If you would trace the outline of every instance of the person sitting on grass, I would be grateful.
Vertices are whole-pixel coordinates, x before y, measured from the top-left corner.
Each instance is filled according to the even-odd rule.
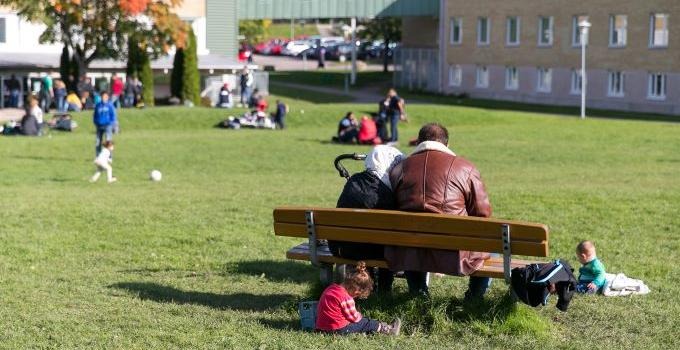
[[[42,109],[38,106],[39,102],[37,98],[33,97],[29,97],[29,105],[24,116],[21,121],[21,134],[27,136],[39,136],[42,124],[43,116]]]
[[[333,142],[346,143],[356,143],[358,138],[359,131],[358,124],[352,112],[348,112],[344,118],[340,120],[338,127],[337,136],[333,137]]]
[[[580,293],[590,294],[594,294],[602,290],[606,282],[605,272],[605,268],[596,255],[596,250],[594,244],[590,241],[586,240],[578,243],[576,250],[577,257],[582,266],[579,270],[579,276],[578,283],[575,290]]]
[[[112,176],[112,168],[111,161],[112,153],[114,149],[114,144],[112,140],[108,140],[103,142],[103,146],[101,150],[95,160],[94,163],[97,169],[96,173],[90,178],[90,182],[97,182],[102,172],[106,171],[107,175],[107,179],[108,183],[112,183],[117,181],[117,178]]]
[[[78,112],[82,110],[82,103],[80,99],[74,91],[70,91],[66,98],[66,111],[69,111]]]
[[[344,335],[355,333],[372,334],[378,333],[397,336],[400,332],[401,322],[398,318],[391,324],[363,317],[356,308],[354,298],[367,298],[371,293],[373,286],[372,280],[366,269],[365,263],[361,260],[357,265],[355,271],[347,275],[344,281],[340,284],[333,283],[325,289],[320,298],[317,308],[317,316],[315,328],[319,331]]]
[[[373,119],[367,116],[362,116],[361,122],[358,135],[358,140],[360,144],[364,144],[375,145],[383,143],[381,139],[382,138],[378,137],[378,132],[377,128],[376,123]]]

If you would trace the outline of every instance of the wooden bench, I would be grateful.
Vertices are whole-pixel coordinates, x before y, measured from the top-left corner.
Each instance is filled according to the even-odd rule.
[[[274,210],[274,232],[278,236],[307,238],[307,242],[296,246],[289,250],[286,255],[287,259],[310,261],[321,269],[320,276],[323,283],[330,283],[333,278],[333,266],[341,264],[355,264],[356,261],[332,256],[327,246],[317,246],[317,240],[329,240],[423,248],[476,251],[502,254],[502,258],[491,258],[473,275],[482,277],[503,278],[509,283],[512,268],[540,261],[512,259],[512,254],[534,257],[548,257],[548,227],[542,224],[499,219],[457,216],[453,215],[379,210],[299,207],[279,207]],[[382,260],[365,260],[368,266],[387,267],[387,263]]]

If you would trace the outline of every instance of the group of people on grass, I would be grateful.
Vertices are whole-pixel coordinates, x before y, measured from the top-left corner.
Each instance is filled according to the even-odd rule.
[[[366,170],[350,177],[337,202],[337,207],[350,208],[396,210],[448,214],[464,216],[488,217],[492,216],[492,207],[479,171],[473,163],[458,155],[449,148],[449,132],[443,125],[433,123],[424,125],[419,131],[416,149],[407,157],[394,147],[384,145],[376,146],[368,155],[365,161]],[[316,328],[321,331],[343,334],[356,333],[381,333],[398,335],[401,323],[398,319],[390,324],[363,317],[356,309],[354,298],[365,298],[375,289],[382,293],[391,293],[395,271],[404,271],[410,293],[419,296],[429,296],[426,271],[436,272],[458,276],[470,276],[465,301],[483,298],[491,283],[491,278],[471,275],[482,267],[491,254],[481,252],[410,248],[338,241],[328,241],[329,248],[334,256],[360,261],[355,271],[348,274],[343,283],[330,285],[323,293],[318,304]],[[594,244],[588,240],[577,245],[577,256],[583,265],[577,290],[586,293],[594,293],[602,288],[604,281],[604,267],[596,256]],[[390,269],[381,268],[371,273],[361,261],[371,259],[386,260]]]
[[[339,122],[336,135],[331,139],[335,142],[342,143],[354,143],[374,145],[383,144],[397,144],[399,139],[398,132],[398,125],[401,120],[406,121],[407,117],[405,111],[405,103],[403,99],[399,97],[395,89],[390,89],[385,98],[379,101],[378,106],[378,112],[371,117],[364,115],[359,122],[353,112],[348,112]],[[390,132],[388,137],[388,124]]]

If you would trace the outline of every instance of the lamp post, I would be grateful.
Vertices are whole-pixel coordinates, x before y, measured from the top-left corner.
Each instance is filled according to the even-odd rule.
[[[587,84],[586,63],[586,47],[588,43],[588,39],[589,29],[591,27],[591,23],[586,20],[583,20],[578,23],[580,33],[581,55],[581,119],[585,119],[586,97]]]

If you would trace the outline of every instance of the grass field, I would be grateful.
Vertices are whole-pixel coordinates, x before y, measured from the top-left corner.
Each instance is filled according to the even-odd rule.
[[[399,337],[333,337],[299,331],[296,302],[318,297],[317,273],[309,264],[284,261],[285,250],[299,241],[272,235],[272,207],[279,205],[333,206],[343,183],[331,166],[333,158],[340,153],[369,150],[358,146],[340,146],[327,143],[344,111],[369,112],[374,105],[314,104],[304,95],[298,100],[287,99],[292,108],[288,130],[280,132],[251,130],[229,131],[211,127],[228,114],[221,110],[168,108],[121,112],[122,133],[116,136],[114,170],[119,183],[87,183],[93,170],[94,142],[89,113],[76,116],[82,127],[73,133],[55,133],[39,138],[0,137],[0,282],[0,348],[85,348],[156,349],[229,348],[247,349],[508,348],[677,348],[680,323],[680,238],[677,229],[680,225],[680,125],[674,123],[589,119],[468,107],[415,105],[409,107],[411,122],[400,127],[403,140],[414,137],[422,122],[439,121],[451,128],[453,150],[475,162],[483,174],[497,217],[541,222],[551,226],[551,258],[563,257],[576,264],[573,248],[580,239],[593,239],[606,269],[645,280],[653,291],[647,296],[627,298],[577,297],[566,314],[556,311],[553,303],[539,310],[509,303],[505,297],[507,288],[501,280],[494,283],[485,304],[462,305],[466,279],[449,277],[433,279],[431,300],[408,299],[404,280],[397,281],[395,296],[381,300],[373,297],[359,303],[367,316],[389,319],[397,315],[405,321],[404,334]],[[146,179],[151,168],[163,171],[164,180],[156,184]]]
[[[290,40],[291,32],[291,28],[290,23],[272,23],[266,30],[265,40],[274,39],[283,39]],[[308,23],[304,24],[296,23],[293,28],[293,34],[295,38],[303,36],[309,36],[318,35],[319,33],[315,24],[313,23]]]

